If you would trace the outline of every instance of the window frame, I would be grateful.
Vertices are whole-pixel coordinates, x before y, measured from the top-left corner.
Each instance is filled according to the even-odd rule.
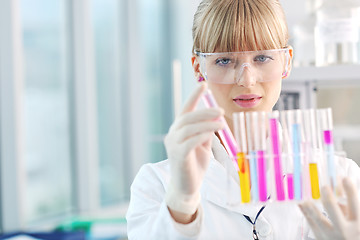
[[[97,211],[99,207],[99,189],[98,156],[96,104],[96,89],[94,49],[91,15],[91,2],[86,0],[71,1],[67,1],[71,21],[69,25],[70,33],[70,47],[73,53],[69,58],[69,62],[71,66],[71,80],[74,90],[72,94],[73,105],[71,115],[73,118],[73,157],[73,179],[74,185],[73,194],[77,213],[82,214],[93,210]]]
[[[0,163],[1,167],[0,171],[1,179],[1,227],[2,231],[12,231],[20,229],[24,227],[24,203],[23,192],[25,180],[23,143],[24,135],[22,118],[24,74],[23,65],[23,50],[21,24],[20,17],[19,0],[0,1],[0,105],[0,150]]]

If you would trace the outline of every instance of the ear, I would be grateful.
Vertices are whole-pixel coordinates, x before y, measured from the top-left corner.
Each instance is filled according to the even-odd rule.
[[[202,77],[202,75],[200,71],[200,66],[199,57],[196,55],[192,55],[191,59],[192,65],[194,71],[194,75],[196,79],[200,79],[198,78]]]
[[[288,70],[286,75],[281,78],[284,79],[290,76],[290,75],[292,68],[293,51],[293,50],[292,46],[288,46],[287,48],[289,49],[289,53],[288,66]]]

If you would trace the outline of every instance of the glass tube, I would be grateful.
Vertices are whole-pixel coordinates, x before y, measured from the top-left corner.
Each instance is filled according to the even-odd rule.
[[[238,150],[237,156],[238,170],[240,181],[241,198],[241,202],[245,203],[249,203],[251,201],[250,188],[249,164],[246,157],[247,147],[246,133],[245,122],[245,115],[243,112],[233,113],[234,129],[234,134],[236,139]]]
[[[280,120],[282,127],[282,135],[283,141],[282,146],[282,154],[284,161],[284,169],[286,181],[285,194],[288,198],[289,200],[293,200],[294,198],[294,175],[293,158],[293,154],[291,136],[291,127],[290,129],[291,123],[289,126],[289,118],[288,120],[289,111],[281,111],[280,114]]]
[[[292,110],[293,118],[294,121],[291,126],[292,130],[292,139],[294,162],[294,197],[297,201],[302,199],[302,173],[301,154],[301,150],[302,152],[301,145],[301,111],[299,110]]]
[[[256,152],[254,142],[254,137],[253,130],[258,127],[256,125],[257,119],[257,112],[248,112],[245,114],[246,118],[246,122],[247,138],[248,148],[249,160],[250,170],[251,192],[252,200],[253,202],[257,202],[259,198],[258,195],[259,194],[258,189],[257,165]]]
[[[335,190],[337,185],[336,178],[336,172],[334,158],[334,154],[333,131],[332,112],[331,108],[328,108],[324,109],[318,109],[317,111],[317,115],[319,119],[320,125],[319,124],[320,132],[322,137],[324,150],[325,150],[326,162],[327,166],[329,183],[333,190]]]
[[[262,202],[266,202],[268,197],[267,194],[266,170],[267,170],[265,154],[266,152],[266,129],[267,117],[265,112],[258,112],[257,117],[257,122],[255,122],[255,126],[253,134],[254,134],[254,140],[255,150],[257,153],[257,167],[258,173],[257,171],[259,190],[259,200]]]
[[[237,164],[237,154],[238,150],[237,149],[237,145],[234,137],[224,117],[221,117],[220,120],[223,124],[224,128],[218,131],[218,133],[227,152],[232,160],[237,171],[239,170]],[[202,99],[204,103],[207,108],[214,107],[218,107],[218,106],[212,93],[210,89],[207,89],[204,94]]]
[[[283,180],[282,160],[281,155],[281,146],[280,142],[278,124],[279,112],[277,111],[272,111],[274,112],[270,113],[269,122],[270,137],[271,143],[271,149],[273,161],[274,170],[274,174],[276,189],[276,197],[278,201],[283,201],[285,200],[285,196]]]
[[[316,135],[317,133],[317,127],[315,119],[315,110],[313,109],[303,110],[304,142],[304,166],[308,168],[304,172],[304,193],[307,195],[304,197],[308,198],[312,197],[314,199],[320,199],[320,176],[319,171],[322,161],[322,160],[319,154],[317,154],[318,150]]]

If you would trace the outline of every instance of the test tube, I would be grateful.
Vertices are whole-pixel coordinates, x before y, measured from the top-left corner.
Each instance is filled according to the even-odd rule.
[[[274,112],[270,113],[269,122],[270,133],[271,147],[273,160],[276,191],[277,201],[281,201],[285,200],[285,197],[283,181],[283,175],[281,159],[281,149],[279,135],[278,122],[279,112],[277,111],[272,111]]]
[[[315,113],[314,109],[303,110],[304,128],[304,133],[305,138],[304,147],[304,156],[305,166],[307,166],[307,171],[304,171],[304,180],[305,178],[304,184],[305,188],[304,192],[309,193],[313,199],[320,199],[320,187],[319,168],[319,164],[321,160],[319,158],[316,154],[317,148],[318,150],[316,136],[317,130],[315,118]]]
[[[221,117],[220,120],[223,124],[225,126],[224,129],[219,130],[218,133],[222,141],[227,152],[232,160],[237,171],[239,171],[238,165],[237,162],[237,151],[238,153],[236,142],[234,137],[224,117]],[[205,106],[209,108],[212,107],[218,107],[218,106],[212,93],[210,89],[207,89],[204,94],[202,99],[203,99]]]
[[[293,155],[294,177],[294,196],[295,200],[301,200],[302,198],[302,186],[301,184],[302,180],[302,176],[301,172],[302,168],[301,163],[301,154],[300,156],[301,150],[301,111],[299,110],[289,110],[287,111],[288,115],[288,119],[290,122],[289,127],[291,127],[291,135]]]
[[[288,118],[289,112],[285,111],[282,111],[280,115],[282,127],[283,137],[283,146],[282,150],[283,154],[283,158],[285,158],[284,167],[285,174],[287,187],[285,189],[286,192],[289,200],[293,200],[294,198],[294,175],[293,158],[292,143],[290,134],[291,130],[289,127],[289,122],[291,127],[291,121],[289,121],[289,116]]]
[[[241,200],[243,203],[247,203],[251,201],[250,189],[250,185],[249,166],[247,158],[246,159],[247,144],[246,140],[245,115],[242,111],[237,113],[233,113],[234,129],[235,137],[238,144],[237,146],[239,151],[237,154],[237,158],[239,170],[238,172],[240,180]]]
[[[267,193],[266,170],[267,169],[266,164],[265,154],[266,148],[266,120],[267,120],[265,112],[258,112],[257,119],[258,120],[254,129],[254,139],[255,149],[257,152],[257,165],[258,173],[257,171],[259,190],[259,200],[263,202],[267,201]]]
[[[249,157],[251,188],[251,193],[252,199],[254,202],[258,201],[259,197],[258,198],[259,193],[258,188],[257,164],[256,152],[254,142],[254,137],[253,130],[258,127],[257,124],[257,112],[248,112],[244,115],[246,115],[246,125],[247,135],[248,151]]]
[[[327,164],[328,176],[330,181],[330,185],[334,191],[335,190],[336,190],[337,185],[336,178],[336,174],[334,156],[333,132],[332,112],[331,108],[327,108],[325,109],[318,109],[317,112],[318,116],[320,119],[320,130],[323,137],[323,144],[326,156]]]

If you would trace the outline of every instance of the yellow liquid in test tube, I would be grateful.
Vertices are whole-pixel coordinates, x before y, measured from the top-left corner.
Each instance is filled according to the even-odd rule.
[[[311,183],[311,187],[312,195],[313,199],[319,199],[320,197],[319,181],[317,165],[316,163],[310,163],[309,165],[310,179]]]
[[[239,172],[238,172],[240,180],[240,186],[242,202],[245,203],[247,203],[251,201],[250,191],[249,166],[249,165],[244,153],[237,153],[237,157],[239,169]]]

